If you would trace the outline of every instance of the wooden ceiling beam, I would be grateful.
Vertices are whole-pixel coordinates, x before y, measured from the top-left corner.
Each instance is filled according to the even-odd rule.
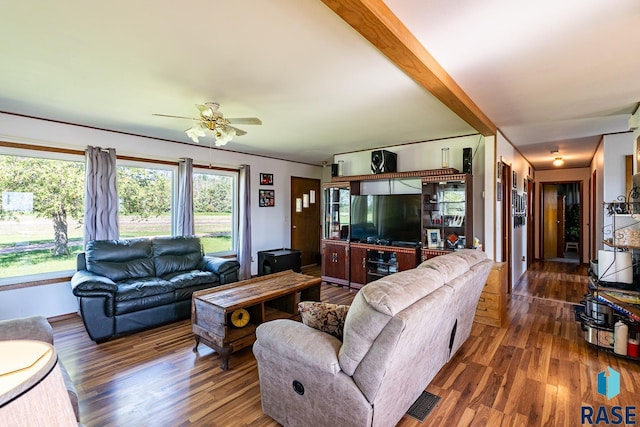
[[[382,0],[321,0],[327,6],[377,48],[402,70],[481,134],[485,136],[495,135],[497,131],[495,124],[488,118],[431,55],[419,41],[387,6]]]

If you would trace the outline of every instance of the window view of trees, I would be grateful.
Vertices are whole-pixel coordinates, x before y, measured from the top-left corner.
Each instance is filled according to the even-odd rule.
[[[193,189],[195,234],[200,236],[205,253],[230,252],[234,250],[235,232],[236,228],[233,214],[236,201],[237,174],[224,175],[215,173],[193,173]]]
[[[171,211],[173,171],[164,169],[123,166],[118,166],[117,171],[117,182],[119,202],[118,211],[120,238],[162,236],[170,236],[172,232],[172,222]]]
[[[0,189],[2,196],[0,211],[0,277],[7,277],[53,271],[69,270],[75,268],[75,255],[82,250],[82,236],[83,232],[81,222],[84,210],[84,163],[80,162],[11,156],[0,156]]]
[[[65,160],[7,155],[0,156],[0,278],[75,270],[76,256],[83,248],[84,187],[85,173],[84,159]],[[173,187],[175,167],[162,167],[130,166],[125,164],[117,166],[117,184],[119,200],[118,219],[121,238],[167,236],[172,234],[172,207],[175,194]],[[233,173],[207,171],[202,173],[194,173],[194,203],[195,231],[201,238],[205,252],[210,254],[235,251],[237,188],[237,174]]]

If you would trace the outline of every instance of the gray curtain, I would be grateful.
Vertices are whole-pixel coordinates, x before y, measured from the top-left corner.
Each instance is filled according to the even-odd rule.
[[[103,149],[99,147],[88,146],[86,152],[85,204],[84,239],[85,244],[92,240],[105,240],[118,239],[119,233],[117,210],[118,210],[118,199],[116,181],[116,149]]]
[[[193,196],[193,159],[190,158],[180,159],[178,172],[179,186],[178,198],[177,221],[177,235],[182,236],[189,236],[194,234],[194,219]]]
[[[238,261],[240,264],[239,277],[241,281],[251,277],[251,200],[250,177],[250,165],[243,165],[240,167],[239,180],[239,199],[240,203],[239,210],[240,222],[239,220],[238,253]]]

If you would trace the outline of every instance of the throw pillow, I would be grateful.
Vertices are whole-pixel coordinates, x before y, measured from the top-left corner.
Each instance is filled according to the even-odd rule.
[[[298,308],[303,322],[306,325],[330,334],[342,340],[344,322],[350,305],[341,305],[321,302],[303,301],[298,304]]]

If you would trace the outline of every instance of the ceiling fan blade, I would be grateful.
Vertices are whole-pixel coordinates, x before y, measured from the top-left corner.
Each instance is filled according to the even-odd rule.
[[[262,121],[258,118],[254,117],[249,117],[245,118],[229,118],[227,119],[229,123],[235,124],[256,125],[261,125]]]
[[[228,128],[234,129],[236,136],[242,136],[246,134],[247,134],[247,132],[243,130],[236,128],[232,126],[228,126]]]
[[[187,117],[181,116],[170,115],[162,114],[158,114],[154,113],[151,115],[162,117],[177,118],[181,119],[194,120],[201,120],[198,118]]]

